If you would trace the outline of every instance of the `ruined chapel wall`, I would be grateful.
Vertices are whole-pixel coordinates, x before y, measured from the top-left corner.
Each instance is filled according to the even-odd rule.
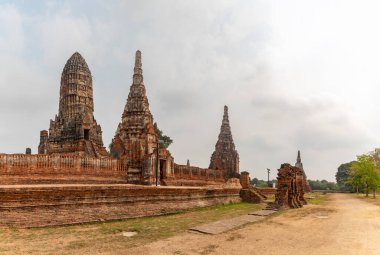
[[[174,164],[174,170],[172,175],[167,177],[169,178],[167,179],[188,180],[196,180],[225,183],[226,179],[225,178],[225,172],[222,170],[218,170],[201,168],[193,166]]]

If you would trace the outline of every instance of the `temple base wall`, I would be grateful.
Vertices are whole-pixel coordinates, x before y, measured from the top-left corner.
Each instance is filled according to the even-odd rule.
[[[0,208],[0,226],[33,227],[72,224],[141,217],[166,214],[196,207],[202,207],[225,203],[240,202],[239,188],[184,187],[157,187],[122,184],[106,185],[72,185],[57,185],[6,185],[0,186],[0,195],[1,199]]]

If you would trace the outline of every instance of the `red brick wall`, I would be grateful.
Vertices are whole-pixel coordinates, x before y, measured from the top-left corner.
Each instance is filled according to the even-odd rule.
[[[0,195],[1,199],[0,208],[0,226],[6,225],[24,227],[69,224],[129,218],[163,214],[196,207],[201,207],[224,203],[236,202],[241,201],[239,194],[240,188],[181,187],[160,187],[129,185],[119,185],[38,185],[16,186],[0,186]]]
[[[127,183],[127,167],[123,160],[107,158],[97,159],[99,158],[84,157],[69,155],[52,155],[36,154],[32,155],[20,154],[0,154],[0,184],[29,184],[70,183]],[[166,174],[164,184],[172,186],[199,186],[220,185],[226,182],[224,170],[205,169],[197,167],[175,164],[172,172]]]
[[[101,159],[88,157],[71,156],[61,155],[49,155],[37,154],[33,155],[17,154],[0,154],[0,184],[49,183],[96,183],[100,182],[117,183],[127,183],[126,167],[121,163],[123,162],[115,159],[105,158]]]
[[[223,170],[219,170],[207,169],[191,166],[174,164],[174,168],[172,173],[168,174],[165,181],[166,185],[185,186],[201,186],[216,185],[220,185],[226,183],[225,175]]]

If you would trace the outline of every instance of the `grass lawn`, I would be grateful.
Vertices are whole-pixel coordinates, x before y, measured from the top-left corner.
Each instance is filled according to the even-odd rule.
[[[92,254],[112,251],[116,254],[127,251],[128,248],[168,237],[184,232],[190,227],[197,225],[222,219],[246,214],[253,211],[259,210],[266,205],[261,204],[241,203],[213,206],[205,208],[198,208],[175,214],[162,216],[150,217],[107,222],[55,227],[34,228],[28,229],[6,228],[0,228],[0,254]],[[137,232],[137,235],[132,237],[124,237],[122,233],[130,231]]]

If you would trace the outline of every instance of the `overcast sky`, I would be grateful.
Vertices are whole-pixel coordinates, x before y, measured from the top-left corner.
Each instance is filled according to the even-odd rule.
[[[196,1],[160,0],[144,1],[0,1],[0,153],[23,153],[28,146],[36,154],[40,130],[49,128],[49,122],[58,112],[60,76],[67,59],[77,50],[86,59],[93,76],[95,117],[103,130],[103,140],[106,147],[110,143],[121,117],[132,80],[135,50],[141,49],[145,83],[151,111],[160,128],[175,141],[169,148],[177,163],[184,164],[188,158],[193,166],[207,167],[220,129],[224,105],[228,105],[234,141],[240,156],[240,171],[250,171],[251,177],[266,178],[266,168],[272,169],[272,179],[281,163],[295,163],[297,150],[301,150],[304,167],[308,178],[333,180],[337,167],[342,163],[354,160],[355,156],[372,150],[380,144],[379,128],[380,94],[380,1],[323,0],[319,1],[264,0],[260,1],[234,0]]]

